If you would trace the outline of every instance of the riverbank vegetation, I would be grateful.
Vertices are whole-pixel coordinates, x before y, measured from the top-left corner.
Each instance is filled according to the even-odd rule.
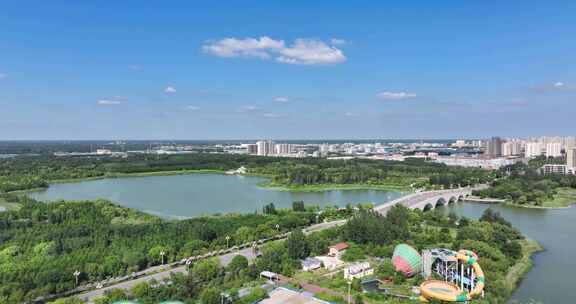
[[[541,160],[537,159],[529,164],[519,163],[501,168],[498,173],[501,177],[493,182],[489,188],[476,191],[473,194],[482,198],[486,197],[504,199],[511,204],[528,207],[538,207],[551,208],[566,207],[572,204],[576,203],[576,176],[559,175],[553,174],[547,175],[541,174],[538,171]]]
[[[295,158],[265,157],[245,155],[197,153],[180,155],[153,155],[147,154],[131,155],[127,158],[74,156],[60,157],[46,155],[28,156],[0,159],[0,193],[48,187],[49,183],[111,177],[159,175],[157,174],[179,174],[203,172],[222,172],[243,166],[248,168],[248,174],[270,177],[268,186],[291,190],[317,190],[329,188],[338,188],[355,187],[385,189],[446,188],[470,185],[489,181],[492,177],[490,173],[483,170],[471,168],[452,167],[419,159],[408,159],[404,162],[362,159],[340,160],[332,160],[317,158]]]
[[[405,278],[394,271],[389,261],[395,246],[400,243],[409,243],[419,250],[441,247],[456,250],[465,248],[476,252],[481,257],[479,261],[486,275],[486,297],[474,303],[504,303],[510,296],[519,278],[524,275],[531,251],[526,244],[531,244],[520,233],[498,214],[489,209],[478,221],[459,217],[452,213],[447,215],[441,210],[427,211],[413,210],[397,205],[385,217],[365,208],[357,209],[348,223],[341,227],[328,229],[305,236],[296,225],[292,225],[293,232],[286,241],[277,241],[266,244],[261,251],[262,255],[252,263],[239,255],[226,267],[221,267],[216,260],[208,259],[194,263],[189,273],[174,274],[170,279],[170,285],[160,282],[140,283],[128,291],[113,290],[96,302],[105,304],[124,299],[134,299],[146,304],[156,303],[169,299],[177,299],[193,303],[218,304],[226,297],[237,303],[251,303],[267,295],[259,286],[264,283],[258,279],[259,273],[264,270],[280,273],[289,279],[288,286],[298,289],[304,284],[312,284],[328,291],[317,295],[337,303],[345,303],[348,286],[340,273],[329,275],[302,272],[300,261],[305,257],[326,254],[329,245],[344,241],[349,243],[350,247],[343,258],[347,261],[370,261],[376,270],[375,277],[399,291],[410,292],[410,286],[418,285],[423,279],[419,276]],[[134,241],[130,240],[131,246],[144,252],[157,252],[150,249],[159,246],[172,246],[169,252],[175,252],[176,244],[181,243],[186,244],[186,240],[172,241],[168,226],[175,225],[154,219],[141,225],[163,225],[150,230],[143,230]],[[253,221],[252,227],[273,226],[274,221],[282,218],[278,214],[289,216],[293,211],[269,209],[266,215],[255,215],[236,217],[213,218],[211,225],[222,224],[216,231],[225,230],[230,232],[250,229],[237,227]],[[353,297],[360,303],[402,303],[399,299],[377,292],[364,293],[358,281],[354,281],[352,291]],[[199,241],[207,247],[211,242],[221,246],[225,233],[216,233],[212,240],[192,240],[196,249]],[[123,269],[127,266],[122,264],[125,259],[119,256],[116,264],[107,263],[101,266]],[[64,270],[62,276],[70,287],[73,282]],[[149,247],[141,248],[142,238],[150,241]],[[112,237],[113,248],[120,248],[116,239]],[[303,210],[299,203],[294,205],[294,209]],[[141,257],[153,261],[159,257]],[[92,252],[87,245],[83,253]],[[180,240],[186,233],[177,235]],[[161,239],[156,236],[163,231]]]

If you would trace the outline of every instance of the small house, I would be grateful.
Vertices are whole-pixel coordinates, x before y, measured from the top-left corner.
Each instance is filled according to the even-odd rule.
[[[309,257],[302,261],[302,269],[305,271],[310,271],[321,268],[322,266],[322,261],[321,261],[318,259],[311,257]]]
[[[328,255],[332,257],[336,257],[340,258],[341,256],[348,247],[349,247],[347,243],[341,242],[342,243],[338,243],[329,247],[329,251]]]

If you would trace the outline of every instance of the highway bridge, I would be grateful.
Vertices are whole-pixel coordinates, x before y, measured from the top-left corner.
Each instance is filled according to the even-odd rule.
[[[400,204],[411,209],[418,209],[425,211],[441,206],[451,204],[455,202],[463,200],[467,197],[470,196],[475,188],[465,187],[466,188],[461,188],[445,190],[418,192],[404,196],[395,200],[376,206],[375,210],[381,214],[385,215],[392,206]]]

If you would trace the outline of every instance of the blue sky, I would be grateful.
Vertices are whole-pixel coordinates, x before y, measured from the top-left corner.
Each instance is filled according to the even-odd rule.
[[[238,1],[34,1],[3,1],[0,11],[0,139],[224,139],[267,138],[283,139],[392,138],[439,138],[546,135],[576,135],[576,1]]]

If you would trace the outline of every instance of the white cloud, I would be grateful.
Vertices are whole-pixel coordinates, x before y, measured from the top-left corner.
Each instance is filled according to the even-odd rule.
[[[557,82],[553,84],[554,87],[559,88],[563,87],[566,85],[562,82]]]
[[[245,112],[252,112],[260,110],[260,108],[256,106],[252,105],[245,105],[238,109],[238,112],[244,113]]]
[[[386,100],[401,100],[413,98],[417,97],[418,96],[414,93],[404,92],[391,92],[385,91],[377,94],[378,98]]]
[[[273,99],[275,100],[273,101],[280,102],[284,103],[289,101],[289,98],[287,97],[280,96]]]
[[[296,39],[293,44],[288,45],[282,40],[275,40],[266,36],[258,38],[247,38],[243,39],[231,38],[227,38],[204,45],[202,48],[204,52],[220,57],[227,58],[240,57],[257,58],[266,60],[273,59],[277,62],[289,64],[312,65],[324,65],[340,63],[346,61],[346,57],[341,50],[322,41],[311,39]]]
[[[196,106],[191,105],[187,105],[189,106],[186,106],[186,109],[191,111],[195,111],[200,110],[200,108]]]
[[[164,90],[165,93],[168,94],[176,93],[176,88],[172,86],[167,86]]]
[[[282,116],[281,114],[275,113],[264,113],[262,116],[266,118],[278,118]]]
[[[121,104],[121,102],[120,100],[112,99],[101,99],[103,100],[98,100],[97,103],[99,105],[117,105]]]
[[[0,74],[0,80],[7,78],[7,74],[1,73]]]
[[[130,65],[129,68],[130,69],[134,71],[139,71],[143,69],[143,67],[139,65]]]
[[[351,112],[347,112],[343,114],[346,115],[344,116],[351,117],[356,116],[356,114]]]
[[[331,44],[334,45],[343,45],[347,43],[347,41],[343,39],[336,38],[332,38],[331,40]]]

